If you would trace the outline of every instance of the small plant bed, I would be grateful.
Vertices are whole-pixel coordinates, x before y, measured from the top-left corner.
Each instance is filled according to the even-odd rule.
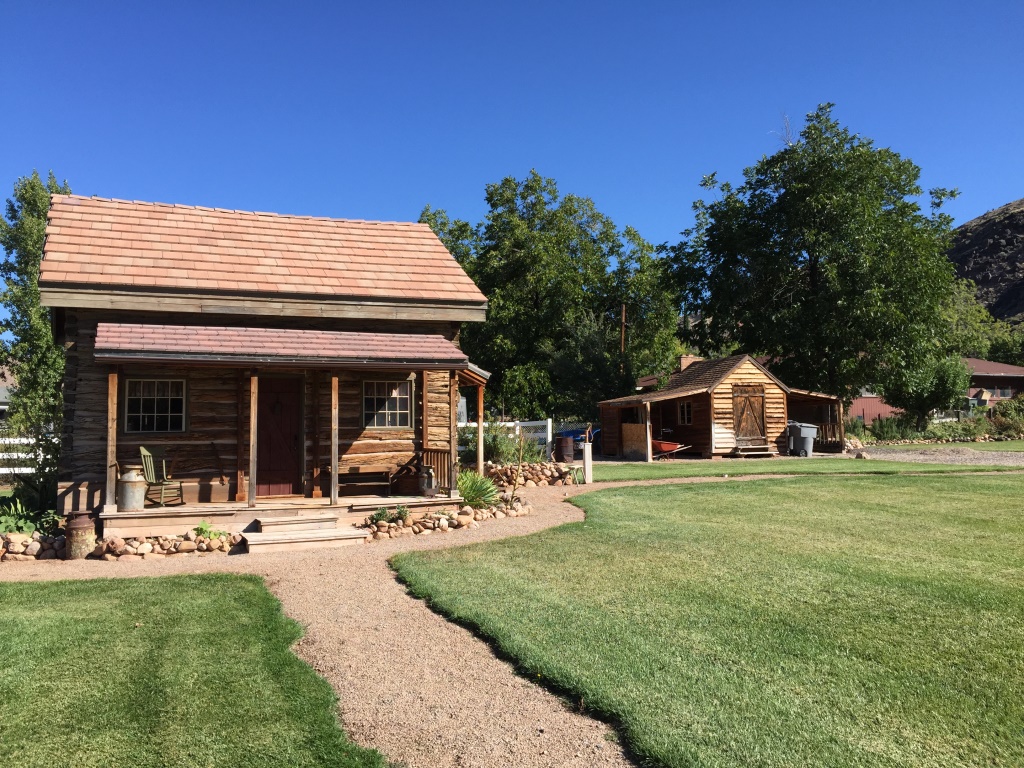
[[[995,476],[801,478],[729,483],[614,488],[576,497],[587,519],[519,539],[397,555],[392,564],[414,595],[427,598],[437,611],[488,636],[530,678],[615,722],[643,765],[682,766],[944,766],[1024,765],[1024,668],[1022,664],[1024,540],[1018,478]]]
[[[734,477],[754,475],[829,475],[872,474],[876,475],[931,474],[1015,471],[1016,467],[993,465],[962,465],[880,460],[863,461],[837,457],[829,458],[748,459],[741,463],[699,459],[661,462],[648,464],[636,462],[612,463],[594,462],[594,482],[626,481],[700,477]]]
[[[443,511],[423,512],[404,510],[399,506],[395,512],[383,507],[363,520],[361,525],[366,531],[365,542],[370,543],[377,540],[399,538],[412,535],[431,535],[437,533],[446,533],[458,530],[479,528],[480,523],[487,520],[524,516],[533,514],[532,506],[507,491],[500,494],[495,504],[480,509],[467,505],[457,511]]]
[[[517,483],[521,487],[541,487],[551,485],[560,486],[573,484],[573,479],[568,464],[553,462],[539,462],[516,464],[496,464],[489,462],[485,465],[485,476],[501,487],[511,487]]]
[[[977,451],[1000,452],[1024,452],[1024,440],[997,437],[983,440],[957,441],[907,441],[895,443],[875,443],[873,447],[882,447],[900,450],[915,450],[946,449],[959,447]]]
[[[291,646],[302,635],[299,625],[283,616],[280,605],[256,576],[208,575],[111,580],[0,583],[0,602],[4,607],[4,629],[0,636],[0,668],[8,671],[0,680],[0,719],[4,754],[13,766],[177,766],[347,768],[384,768],[388,763],[379,753],[353,745],[338,725],[336,696],[328,683],[292,653]]]

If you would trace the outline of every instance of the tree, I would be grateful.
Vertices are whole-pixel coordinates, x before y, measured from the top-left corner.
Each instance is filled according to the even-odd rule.
[[[887,377],[887,381],[876,387],[886,403],[914,417],[918,431],[925,431],[931,411],[956,407],[965,400],[970,382],[970,372],[958,355],[929,360],[913,369],[903,369],[899,374]]]
[[[744,171],[744,183],[737,188],[707,176],[701,186],[721,193],[717,200],[695,202],[696,223],[669,252],[683,309],[690,321],[683,329],[683,339],[704,351],[735,346],[741,351],[769,356],[772,369],[793,386],[827,392],[848,400],[892,371],[912,371],[931,362],[948,347],[949,323],[942,320],[953,288],[954,270],[946,257],[952,220],[939,209],[956,191],[932,189],[930,215],[923,214],[918,202],[920,169],[912,162],[840,126],[831,116],[832,105],[826,103],[808,116],[799,137]]]
[[[12,197],[7,200],[5,216],[0,218],[0,241],[6,253],[0,269],[6,284],[0,299],[9,315],[0,321],[0,357],[14,384],[8,412],[9,425],[19,434],[32,438],[36,448],[34,472],[16,476],[18,483],[15,493],[26,505],[43,513],[56,499],[56,477],[63,409],[62,386],[65,353],[54,343],[48,311],[41,306],[38,283],[50,194],[71,194],[67,183],[59,184],[51,171],[45,183],[35,171],[30,176],[19,178],[15,183]]]
[[[977,300],[975,285],[971,280],[956,280],[944,313],[946,320],[949,324],[950,332],[947,348],[949,354],[988,359],[994,351],[998,354],[1014,345],[1013,330],[1010,325],[993,317],[987,309]]]
[[[478,226],[450,218],[445,211],[426,207],[419,220],[427,222],[489,299],[487,322],[466,324],[461,331],[461,345],[473,361],[494,373],[486,392],[491,406],[517,417],[594,415],[598,399],[627,392],[636,376],[657,372],[669,365],[678,313],[666,278],[665,259],[633,229],[619,231],[611,219],[598,211],[592,200],[574,195],[560,196],[555,182],[534,172],[521,181],[510,177],[486,187],[487,216]],[[625,303],[628,320],[626,353],[619,354],[619,317]]]

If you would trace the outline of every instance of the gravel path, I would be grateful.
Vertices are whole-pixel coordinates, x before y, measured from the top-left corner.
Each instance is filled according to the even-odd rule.
[[[966,447],[943,447],[914,449],[897,449],[878,446],[868,446],[865,450],[872,458],[899,461],[969,465],[999,465],[1024,467],[1024,452],[976,450]]]
[[[479,529],[414,537],[335,549],[242,556],[190,556],[132,563],[90,561],[0,564],[0,580],[80,579],[226,571],[260,575],[282,603],[286,614],[303,624],[307,632],[294,650],[332,684],[339,696],[341,724],[356,743],[377,748],[395,762],[414,768],[537,766],[632,766],[608,725],[576,713],[559,698],[516,674],[510,664],[498,659],[485,642],[429,610],[424,602],[411,598],[386,563],[398,551],[448,547],[530,533],[584,517],[578,508],[561,502],[565,495],[537,494],[534,516],[486,521]]]

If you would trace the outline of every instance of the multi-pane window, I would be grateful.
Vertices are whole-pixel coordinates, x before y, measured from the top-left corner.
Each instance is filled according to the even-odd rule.
[[[184,432],[185,393],[185,381],[179,380],[128,379],[127,383],[126,396],[126,415],[125,428],[127,432]]]
[[[410,427],[412,423],[412,381],[363,381],[364,393],[363,419],[365,427]]]
[[[692,401],[683,401],[679,403],[679,424],[684,425],[692,425]]]

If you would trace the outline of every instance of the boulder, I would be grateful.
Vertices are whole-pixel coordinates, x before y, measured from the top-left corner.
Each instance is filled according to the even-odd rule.
[[[145,555],[152,552],[154,548],[152,544],[148,542],[142,542],[136,549],[137,554],[141,555]]]
[[[858,451],[855,457],[857,459],[871,459],[870,455],[864,451]]]
[[[466,505],[460,508],[460,514],[465,515],[472,515],[474,511],[473,506]]]
[[[41,551],[38,556],[38,560],[42,560],[57,559],[58,554],[57,551],[52,548]]]
[[[9,555],[15,556],[15,555],[19,556],[24,553],[27,545],[27,543],[20,541],[14,542],[8,541],[6,548]]]
[[[114,554],[110,552],[107,552],[102,555],[101,559],[110,562],[117,561],[118,557]]]
[[[456,527],[461,528],[468,526],[474,522],[472,514],[459,514],[456,519]]]
[[[30,535],[21,533],[9,533],[4,536],[9,545],[12,544],[24,546],[33,538]]]
[[[186,539],[178,544],[176,552],[181,553],[186,553],[193,552],[197,550],[197,546],[194,541]]]
[[[194,530],[190,530],[185,533],[184,538],[187,541],[193,542],[197,539],[197,535]]]

